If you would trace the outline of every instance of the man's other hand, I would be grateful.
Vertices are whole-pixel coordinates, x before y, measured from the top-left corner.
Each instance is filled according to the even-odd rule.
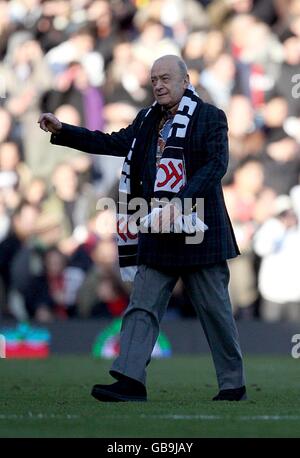
[[[62,123],[51,113],[42,113],[39,118],[38,123],[40,124],[40,128],[46,132],[50,132],[56,134],[60,131],[62,127]]]

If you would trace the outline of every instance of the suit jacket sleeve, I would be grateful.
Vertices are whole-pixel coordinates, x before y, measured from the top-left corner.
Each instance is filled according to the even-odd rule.
[[[141,110],[133,122],[126,128],[121,129],[120,131],[109,134],[97,130],[95,131],[91,131],[85,128],[75,126],[64,123],[62,123],[62,130],[57,134],[52,134],[50,141],[53,144],[73,148],[85,152],[93,154],[98,154],[122,157],[126,156],[136,135],[142,120],[143,114],[146,110]]]
[[[191,177],[186,185],[177,195],[183,202],[183,198],[188,198],[205,197],[215,185],[219,183],[226,172],[228,164],[229,153],[228,152],[228,136],[227,138],[228,127],[225,112],[212,106],[206,123],[206,132],[204,141],[204,145],[207,152],[208,158],[207,162],[198,169]]]

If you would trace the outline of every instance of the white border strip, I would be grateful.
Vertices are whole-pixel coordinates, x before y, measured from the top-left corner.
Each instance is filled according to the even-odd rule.
[[[228,416],[217,415],[199,414],[192,415],[172,414],[150,415],[142,414],[140,415],[104,415],[100,418],[125,419],[131,418],[172,420],[197,420],[206,421],[225,420],[246,421],[300,421],[300,415],[270,415],[236,416],[232,415]],[[40,413],[34,414],[31,412],[23,414],[0,414],[0,420],[13,420],[26,419],[37,420],[54,419],[71,420],[81,418],[81,416],[76,414],[44,414]]]

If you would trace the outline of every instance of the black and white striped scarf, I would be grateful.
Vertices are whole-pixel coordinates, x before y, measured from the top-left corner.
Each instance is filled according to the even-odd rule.
[[[157,170],[154,188],[154,198],[158,200],[164,198],[173,199],[186,183],[186,174],[184,156],[186,144],[190,136],[192,121],[197,109],[200,104],[200,100],[192,85],[189,85],[182,97],[172,123],[160,162]],[[135,212],[128,209],[128,204],[133,197],[138,197],[134,191],[133,179],[137,179],[132,172],[135,154],[138,147],[137,136],[133,141],[129,152],[124,162],[119,187],[119,205],[117,219],[117,229],[119,260],[122,279],[125,281],[133,281],[137,268],[137,260],[138,234],[130,232],[128,225],[129,217]],[[152,123],[151,115],[157,108],[157,102],[154,102],[144,116],[138,131],[147,130],[147,124]]]

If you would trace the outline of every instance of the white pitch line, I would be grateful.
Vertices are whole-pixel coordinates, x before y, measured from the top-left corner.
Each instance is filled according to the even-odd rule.
[[[189,415],[177,414],[165,414],[157,415],[145,414],[141,414],[137,417],[142,419],[146,419],[179,420],[199,420],[208,421],[219,420],[252,421],[272,421],[285,420],[300,421],[300,415],[268,415],[246,416],[220,415],[193,414]],[[120,419],[131,419],[136,416],[124,414],[126,415],[107,415],[103,418]]]
[[[139,416],[141,417],[139,418],[148,418],[150,417],[154,419],[161,419],[182,420],[196,420],[194,419],[203,420],[219,420],[224,418],[224,417],[217,415],[204,415],[200,414],[192,415],[172,414],[162,415],[149,415],[143,414]]]
[[[269,421],[270,420],[274,421],[281,420],[300,420],[300,416],[296,415],[272,415],[262,415],[258,416],[242,416],[238,418],[241,420],[247,420],[245,421],[252,420],[265,420]]]
[[[231,416],[209,415],[176,415],[169,415],[151,415],[153,416],[142,415],[139,417],[144,418],[150,417],[154,419],[159,419],[182,420],[223,420],[225,419],[247,421],[272,421],[289,420],[300,420],[300,415],[268,415],[246,416],[236,416],[238,417]]]
[[[75,419],[79,418],[79,415],[74,415],[68,414],[64,415],[56,414],[41,414],[43,413],[34,414],[31,412],[29,412],[25,414],[0,414],[0,420],[21,419],[69,419]]]
[[[169,414],[153,415],[141,414],[136,417],[144,419],[181,420],[199,420],[206,421],[223,420],[246,421],[300,421],[300,415],[267,415],[245,416],[223,416],[219,415],[193,414],[189,415],[175,414]],[[17,420],[21,419],[23,420],[28,419],[35,420],[58,419],[62,419],[71,420],[80,418],[80,415],[68,414],[65,415],[61,414],[41,414],[43,413],[34,414],[31,412],[24,414],[0,414],[0,420]],[[103,415],[102,418],[122,419],[129,418],[135,418],[135,415]]]

